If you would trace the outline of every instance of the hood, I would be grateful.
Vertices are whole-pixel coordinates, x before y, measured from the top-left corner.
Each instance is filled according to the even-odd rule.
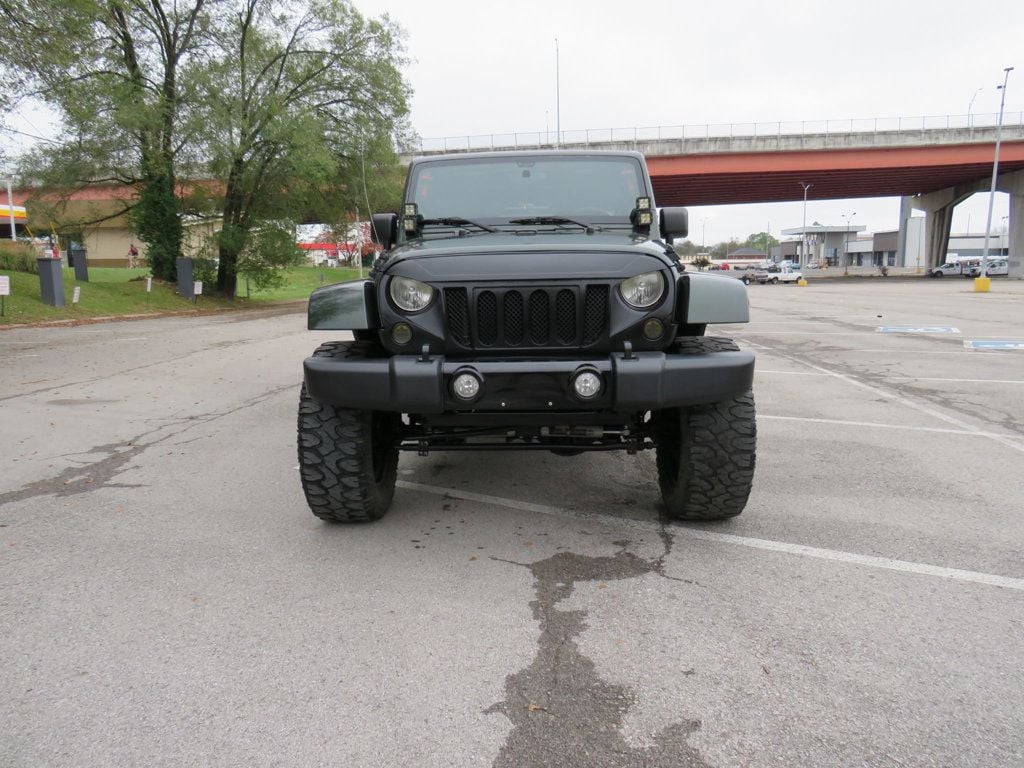
[[[499,233],[426,240],[402,244],[393,250],[380,270],[424,281],[463,281],[624,278],[651,271],[672,268],[675,262],[666,252],[667,248],[660,242],[636,239],[630,231],[587,234],[538,232],[531,234]]]

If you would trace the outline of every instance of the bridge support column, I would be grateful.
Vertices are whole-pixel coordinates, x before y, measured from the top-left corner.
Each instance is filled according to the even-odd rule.
[[[904,196],[900,198],[899,227],[897,241],[896,262],[897,266],[903,267],[908,265],[906,252],[907,244],[907,238],[909,222],[912,215],[914,198],[911,196]]]
[[[912,207],[926,212],[925,237],[925,262],[922,266],[926,269],[940,265],[945,261],[950,237],[953,211],[956,205],[978,190],[976,184],[965,184],[913,197]],[[904,223],[901,219],[901,231]]]
[[[1009,194],[1009,204],[1008,263],[1010,276],[1024,277],[1024,171],[1018,171],[1000,176],[997,182],[997,189]]]

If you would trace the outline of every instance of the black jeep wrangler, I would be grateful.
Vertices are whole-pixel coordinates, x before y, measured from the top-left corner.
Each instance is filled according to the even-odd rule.
[[[303,488],[313,513],[326,521],[347,522],[380,519],[393,500],[399,451],[544,450],[566,455],[592,451],[656,449],[659,484],[668,514],[682,520],[711,520],[739,515],[747,502],[754,473],[756,430],[752,383],[755,358],[728,339],[704,336],[707,324],[749,321],[745,285],[728,277],[686,272],[670,243],[687,234],[687,211],[656,207],[643,155],[629,152],[550,151],[450,155],[413,160],[409,169],[402,212],[373,215],[374,238],[383,251],[366,281],[319,288],[309,298],[309,329],[352,332],[355,341],[327,341],[305,360],[298,418],[298,454]]]

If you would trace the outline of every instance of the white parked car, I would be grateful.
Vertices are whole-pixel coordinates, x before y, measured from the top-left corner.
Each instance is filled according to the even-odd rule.
[[[963,262],[948,262],[931,269],[927,272],[929,277],[942,277],[948,275],[959,275],[964,274]]]
[[[781,266],[778,271],[774,271],[767,269],[759,270],[755,273],[754,278],[758,283],[766,284],[767,283],[775,284],[780,283],[796,283],[804,277],[801,272],[789,266]]]
[[[1001,259],[988,260],[986,271],[988,276],[1008,276],[1008,261]],[[979,264],[970,268],[970,276],[977,277],[981,275],[981,266]]]

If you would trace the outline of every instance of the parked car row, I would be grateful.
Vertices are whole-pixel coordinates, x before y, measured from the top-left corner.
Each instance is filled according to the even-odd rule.
[[[929,277],[938,278],[948,275],[961,275],[965,277],[978,277],[981,273],[980,260],[963,260],[956,262],[948,262],[929,270]],[[986,272],[988,276],[1008,276],[1009,272],[1007,260],[999,258],[988,261]]]

